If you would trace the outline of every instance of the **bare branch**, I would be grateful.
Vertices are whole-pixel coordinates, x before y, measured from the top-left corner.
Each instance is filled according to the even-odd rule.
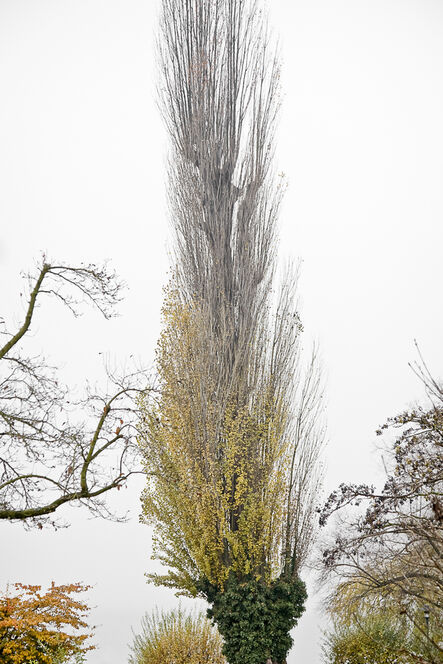
[[[35,278],[30,277],[30,294],[24,321],[15,334],[9,334],[0,354],[0,518],[41,524],[62,505],[75,502],[85,504],[95,513],[109,516],[106,506],[99,498],[109,490],[120,487],[130,475],[137,471],[136,421],[137,399],[150,391],[148,375],[142,367],[116,374],[106,370],[110,391],[94,392],[89,389],[85,399],[76,403],[70,397],[68,388],[60,384],[54,367],[50,366],[42,356],[28,357],[20,349],[31,327],[37,305],[43,296],[49,294],[58,298],[77,316],[82,302],[91,302],[107,319],[113,315],[113,307],[120,299],[121,284],[113,272],[91,265],[76,267],[48,263],[44,259]],[[75,417],[76,407],[86,420],[78,422]]]
[[[415,373],[423,382],[433,401],[430,409],[419,407],[390,419],[377,433],[391,429],[400,430],[388,453],[388,461],[385,465],[387,476],[381,491],[367,485],[341,485],[338,490],[332,493],[320,513],[320,519],[323,526],[333,514],[339,515],[345,507],[350,514],[335,526],[334,540],[323,550],[322,577],[324,585],[333,581],[329,605],[339,616],[347,615],[350,605],[356,613],[370,601],[390,610],[408,615],[426,662],[440,661],[441,653],[441,631],[428,632],[416,617],[420,615],[423,623],[423,606],[431,607],[434,624],[443,625],[443,391],[423,362],[413,367]],[[355,513],[359,505],[365,505],[365,512]]]

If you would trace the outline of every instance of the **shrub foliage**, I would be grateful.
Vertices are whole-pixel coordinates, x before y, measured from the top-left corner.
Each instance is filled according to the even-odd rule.
[[[131,651],[130,664],[166,664],[172,662],[176,664],[226,664],[226,660],[222,654],[222,641],[220,635],[207,618],[201,613],[190,615],[179,609],[164,613],[154,612],[143,617],[141,633],[135,636]]]
[[[251,578],[246,583],[240,583],[235,575],[231,575],[222,594],[217,589],[205,584],[202,589],[213,607],[208,610],[208,616],[214,619],[225,641],[223,652],[231,664],[257,664],[263,662],[268,658],[278,662],[284,662],[293,640],[289,633],[303,612],[306,595],[305,585],[301,580],[287,581],[280,578],[268,584]]]

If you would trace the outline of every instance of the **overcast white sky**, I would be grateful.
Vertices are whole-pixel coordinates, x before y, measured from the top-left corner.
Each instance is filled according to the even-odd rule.
[[[278,168],[286,173],[289,187],[281,217],[281,254],[304,259],[300,286],[307,345],[315,338],[320,342],[327,378],[329,441],[327,452],[327,491],[342,481],[372,481],[375,473],[374,432],[380,423],[423,394],[407,363],[416,358],[412,341],[416,337],[435,376],[443,376],[441,277],[443,190],[443,2],[439,0],[271,0],[270,20],[282,44],[284,100],[277,149]],[[168,228],[165,207],[165,173],[166,139],[154,98],[154,40],[158,2],[150,0],[0,0],[0,314],[18,322],[22,317],[19,271],[31,267],[43,249],[53,258],[73,263],[108,259],[130,286],[118,320],[103,322],[92,311],[77,321],[55,303],[39,310],[29,347],[42,350],[63,367],[63,377],[80,389],[85,380],[101,380],[101,351],[118,361],[133,353],[150,363],[159,329],[159,310],[168,268]],[[0,523],[0,586],[16,581],[38,584],[78,581],[95,585],[91,597],[98,649],[89,655],[89,664],[121,664],[126,661],[131,632],[147,609],[176,605],[174,593],[146,585],[143,573],[152,569],[149,528],[138,523],[140,481],[113,497],[112,504],[131,511],[131,520],[126,526],[90,519],[85,511],[66,509],[73,526],[69,530],[25,532],[20,525]],[[288,662],[320,663],[319,630],[325,620],[313,595],[295,633],[296,644]]]

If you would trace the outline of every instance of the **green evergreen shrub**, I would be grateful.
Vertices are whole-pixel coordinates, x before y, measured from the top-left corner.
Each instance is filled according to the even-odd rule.
[[[307,596],[305,584],[299,579],[289,581],[281,577],[268,584],[252,578],[242,582],[232,573],[222,593],[206,582],[202,581],[200,589],[212,606],[207,613],[217,626],[224,640],[223,652],[231,664],[264,664],[268,658],[279,664],[284,662],[293,642],[290,632],[304,611],[304,604]]]

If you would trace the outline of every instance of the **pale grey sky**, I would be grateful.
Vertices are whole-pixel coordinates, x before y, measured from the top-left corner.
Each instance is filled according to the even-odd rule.
[[[441,282],[443,192],[443,2],[433,0],[271,0],[270,21],[281,41],[283,104],[277,151],[278,169],[286,174],[289,185],[281,217],[281,255],[303,258],[300,290],[307,343],[319,339],[327,378],[329,436],[326,485],[328,491],[342,481],[372,481],[375,475],[374,430],[388,417],[421,396],[421,389],[406,363],[415,359],[413,341],[416,337],[434,374],[443,376]],[[0,313],[18,321],[21,315],[19,271],[30,267],[43,249],[52,257],[69,262],[109,260],[130,286],[118,320],[103,322],[93,311],[76,321],[54,302],[39,310],[29,347],[41,349],[63,368],[63,377],[80,389],[85,380],[101,380],[101,351],[118,361],[133,353],[150,363],[159,329],[159,310],[168,268],[165,199],[166,138],[154,100],[156,0],[0,0]],[[172,592],[147,586],[143,574],[156,566],[149,558],[150,531],[138,523],[138,497],[143,483],[138,480],[112,498],[112,504],[131,511],[131,522],[123,525],[89,519],[86,511],[66,509],[73,526],[65,531],[24,532],[20,525],[0,524],[0,586],[16,581],[36,583],[81,581],[96,586],[90,595],[99,648],[88,657],[89,664],[120,664],[126,661],[131,627],[137,628],[143,612],[157,605],[168,608],[177,602]],[[296,644],[288,662],[319,663],[319,631],[324,619],[313,595],[295,633]]]

